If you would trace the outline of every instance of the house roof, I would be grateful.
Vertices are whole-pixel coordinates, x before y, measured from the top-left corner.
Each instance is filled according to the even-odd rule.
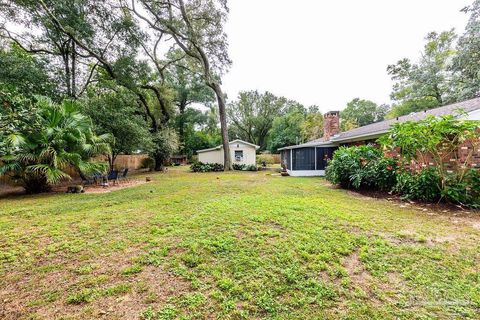
[[[470,113],[480,109],[480,98],[474,98],[474,99],[452,104],[437,108],[414,113],[396,118],[387,120],[361,127],[349,131],[338,133],[340,134],[334,136],[327,142],[322,139],[315,140],[299,145],[291,146],[279,149],[278,150],[294,149],[306,147],[325,146],[325,147],[337,145],[339,143],[369,139],[374,139],[389,131],[391,126],[396,123],[401,123],[409,121],[418,121],[423,119],[430,115],[434,116],[459,115],[462,113]]]
[[[231,142],[230,140],[229,145],[240,143],[253,147],[257,150],[261,147],[259,146],[254,144],[238,139],[232,141]],[[200,150],[197,151],[197,153],[202,153],[211,151],[220,150],[223,148],[223,145],[219,145],[219,146],[212,148]]]
[[[320,146],[325,147],[332,147],[337,146],[336,144],[330,141],[325,141],[322,139],[316,139],[303,144],[296,145],[292,146],[288,146],[283,148],[278,149],[278,151],[286,150],[290,149],[294,149],[310,147],[316,147]]]
[[[331,142],[343,142],[367,137],[380,135],[388,132],[391,126],[396,123],[401,123],[409,121],[418,121],[430,116],[436,116],[438,117],[448,115],[459,115],[464,112],[469,113],[480,109],[480,98],[477,98],[452,104],[437,108],[414,113],[396,118],[372,124],[341,133],[331,138]]]

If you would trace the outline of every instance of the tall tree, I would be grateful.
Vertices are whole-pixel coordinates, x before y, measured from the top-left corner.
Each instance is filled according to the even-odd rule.
[[[268,144],[268,148],[272,153],[276,153],[279,148],[304,142],[302,134],[302,124],[304,123],[307,112],[303,106],[299,104],[292,106],[286,111],[285,115],[276,118],[273,122],[272,128]]]
[[[378,105],[370,100],[366,100],[358,98],[355,98],[347,104],[347,106],[340,114],[342,122],[342,130],[348,130],[348,127],[353,125],[355,127],[364,126],[376,122],[383,121],[388,111],[388,105]]]
[[[457,87],[459,99],[467,99],[479,96],[480,92],[480,31],[480,0],[476,0],[472,5],[463,9],[464,13],[471,14],[464,33],[459,39],[457,47],[457,54],[453,61],[452,69],[455,73],[457,82]]]
[[[175,92],[174,102],[178,109],[178,114],[175,119],[175,124],[179,135],[180,149],[181,153],[191,155],[191,150],[186,147],[187,135],[186,131],[190,129],[192,125],[201,124],[200,117],[203,121],[204,114],[191,110],[188,112],[187,108],[194,104],[202,104],[204,105],[212,103],[215,99],[214,94],[210,88],[205,83],[202,77],[198,74],[190,72],[186,64],[189,59],[185,57],[183,60],[177,60],[166,72],[166,82]],[[181,55],[176,51],[175,56]],[[172,62],[176,59],[172,57]]]
[[[104,86],[101,87],[97,86],[89,89],[86,96],[81,100],[84,100],[82,111],[93,120],[95,132],[99,134],[108,134],[114,139],[110,142],[111,150],[107,156],[109,161],[110,169],[114,169],[115,162],[119,154],[131,154],[136,152],[149,153],[153,148],[153,144],[152,137],[148,129],[147,123],[136,107],[136,97],[126,89],[112,90]]]
[[[227,0],[219,0],[200,1],[192,0],[169,0],[165,1],[145,0],[138,0],[142,7],[141,11],[135,6],[136,0],[131,0],[130,7],[125,0],[125,5],[140,19],[150,27],[151,31],[156,33],[160,36],[165,35],[172,37],[176,45],[194,62],[189,68],[194,73],[200,74],[207,85],[212,89],[216,96],[218,104],[224,156],[225,170],[232,170],[228,133],[225,96],[221,87],[221,76],[231,64],[228,54],[227,38],[224,27],[228,12]]]
[[[452,59],[455,53],[453,46],[456,36],[455,31],[452,30],[440,33],[432,32],[427,35],[426,42],[422,56],[418,63],[413,63],[407,58],[400,60],[397,64],[388,66],[387,70],[395,83],[391,97],[395,102],[391,111],[388,117],[394,117],[404,115],[409,113],[434,108],[456,100],[452,84],[452,74],[449,70]]]
[[[237,101],[230,103],[227,108],[227,113],[229,117],[230,127],[230,132],[233,138],[238,138],[259,145],[263,151],[266,148],[268,135],[272,127],[273,121],[278,116],[283,115],[288,105],[293,103],[282,97],[277,97],[270,92],[260,93],[257,91],[244,91],[239,93]]]
[[[43,95],[55,98],[58,94],[55,81],[49,76],[46,64],[44,60],[26,52],[15,44],[5,49],[0,49],[0,91],[18,94],[31,98],[35,95]]]
[[[310,109],[303,122],[301,125],[301,134],[304,141],[309,141],[318,139],[323,137],[324,132],[324,128],[323,124],[324,118],[322,113],[317,110]]]

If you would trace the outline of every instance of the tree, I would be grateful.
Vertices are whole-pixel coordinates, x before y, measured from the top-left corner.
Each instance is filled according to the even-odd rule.
[[[300,105],[296,105],[289,108],[284,116],[278,117],[273,121],[272,128],[268,145],[268,149],[273,153],[276,153],[279,148],[304,142],[302,135],[302,130],[301,128],[306,115],[306,111],[304,107]]]
[[[184,154],[189,158],[191,158],[197,150],[210,148],[221,144],[221,139],[218,127],[218,121],[215,115],[211,115],[209,110],[203,112],[199,110],[191,108],[187,108],[183,115],[182,120],[184,140],[181,143],[181,147]],[[177,129],[180,121],[180,114],[176,122]],[[215,110],[217,109],[211,108]]]
[[[459,99],[468,99],[476,97],[480,94],[480,55],[478,54],[480,51],[480,36],[479,32],[480,26],[480,0],[476,0],[472,5],[463,9],[463,12],[470,13],[470,18],[467,24],[464,34],[459,38],[457,46],[457,55],[453,58],[453,63],[451,68],[455,74],[456,83]]]
[[[211,89],[207,87],[202,77],[198,74],[193,73],[185,66],[184,61],[177,61],[166,73],[166,83],[173,88],[175,92],[175,97],[174,101],[178,109],[178,114],[175,123],[179,136],[180,148],[180,152],[191,156],[191,149],[186,146],[188,137],[186,131],[189,130],[192,124],[200,124],[199,118],[204,115],[191,110],[189,114],[186,109],[194,103],[209,104],[215,100],[214,95]],[[171,60],[177,59],[180,54],[176,51]],[[189,60],[185,58],[182,60]]]
[[[39,59],[35,56],[27,53],[16,45],[14,44],[9,47],[4,49],[0,49],[0,90],[4,92],[9,92],[16,95],[21,95],[24,97],[33,98],[34,95],[43,95],[51,97],[57,97],[57,93],[55,89],[56,83],[48,74],[46,63],[43,59]]]
[[[113,137],[111,143],[111,151],[108,156],[109,165],[112,171],[114,167],[118,154],[131,154],[137,152],[149,153],[153,148],[152,136],[149,131],[147,122],[138,112],[136,105],[136,97],[130,92],[124,89],[120,89],[115,91],[99,87],[93,87],[87,91],[87,96],[82,99],[83,103],[83,112],[93,120],[95,132],[99,134],[107,134]]]
[[[192,73],[200,74],[208,87],[212,89],[217,98],[224,155],[225,170],[232,170],[228,133],[225,96],[222,90],[220,78],[231,63],[228,54],[226,36],[224,26],[228,11],[226,0],[195,1],[171,0],[159,2],[152,0],[138,0],[145,14],[136,9],[135,0],[131,0],[131,6],[125,6],[141,20],[149,26],[152,32],[156,32],[159,37],[166,35],[172,37],[176,44],[185,54],[191,58],[192,64],[188,67]]]
[[[342,122],[342,130],[347,131],[348,127],[354,126],[355,127],[364,126],[376,122],[383,121],[388,111],[388,105],[381,105],[379,106],[375,103],[369,100],[355,98],[347,104],[347,106],[340,114]]]
[[[387,70],[392,79],[395,83],[391,97],[395,102],[389,116],[391,118],[444,105],[456,99],[452,84],[452,74],[449,70],[455,51],[452,46],[456,38],[455,32],[451,30],[439,34],[435,32],[429,33],[426,38],[426,44],[420,60],[417,64],[413,63],[408,59],[400,60],[397,64],[388,66]]]
[[[283,114],[288,106],[291,102],[284,98],[279,98],[268,92],[264,93],[260,93],[257,91],[244,91],[239,93],[237,101],[230,103],[227,108],[227,113],[229,117],[230,125],[230,130],[232,137],[244,140],[260,146],[263,151],[267,146],[267,138],[275,118]]]
[[[106,168],[104,162],[94,162],[89,160],[93,156],[109,152],[108,136],[98,136],[93,133],[91,120],[79,112],[79,105],[71,101],[66,100],[60,105],[53,104],[48,98],[38,97],[35,105],[27,107],[28,111],[39,110],[35,120],[31,125],[37,130],[33,131],[20,123],[18,127],[12,129],[8,137],[8,142],[11,147],[7,149],[7,153],[0,158],[0,175],[9,175],[14,180],[20,182],[28,193],[36,193],[48,191],[51,185],[65,179],[71,179],[65,169],[74,168],[81,176],[98,172],[104,172]],[[8,115],[9,111],[5,111],[0,115],[2,120],[6,117],[18,117],[18,115]]]
[[[316,110],[309,110],[309,112],[306,116],[304,121],[300,126],[302,138],[306,141],[315,140],[323,137],[324,132],[324,128],[323,123],[324,119],[323,114]]]

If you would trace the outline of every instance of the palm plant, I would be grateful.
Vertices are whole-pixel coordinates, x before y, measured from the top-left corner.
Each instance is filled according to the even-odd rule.
[[[109,144],[110,136],[106,135],[97,136],[93,133],[91,120],[79,112],[79,105],[75,102],[66,100],[59,105],[44,97],[37,97],[36,108],[39,113],[40,129],[35,131],[20,130],[9,134],[7,138],[8,150],[6,155],[0,157],[0,175],[8,175],[23,186],[28,193],[36,193],[48,191],[52,185],[64,180],[72,179],[69,173],[73,169],[82,177],[95,173],[106,172],[107,164],[102,161],[90,161],[93,156],[109,153],[110,148]]]

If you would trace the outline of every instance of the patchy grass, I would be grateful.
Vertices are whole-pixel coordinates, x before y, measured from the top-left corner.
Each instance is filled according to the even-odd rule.
[[[0,200],[0,319],[55,318],[82,319],[88,318],[195,319],[307,319],[312,318],[381,319],[478,318],[480,310],[480,218],[474,214],[467,217],[441,214],[422,208],[369,198],[332,188],[320,178],[283,178],[267,173],[192,174],[180,169],[153,176],[152,183],[104,194],[20,196]]]

